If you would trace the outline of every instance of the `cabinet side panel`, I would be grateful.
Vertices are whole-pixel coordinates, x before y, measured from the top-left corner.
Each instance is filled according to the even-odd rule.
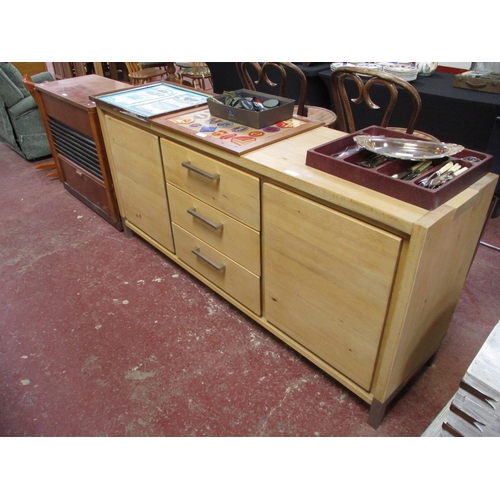
[[[401,238],[272,185],[264,184],[263,189],[263,250],[264,314],[268,320],[366,390],[370,387],[400,251]]]
[[[106,115],[105,120],[109,142],[110,156],[116,189],[120,192],[121,207],[123,214],[128,220],[170,251],[174,251],[173,239],[167,202],[166,188],[162,168],[158,137]]]
[[[448,202],[425,216],[415,226],[409,245],[408,254],[400,281],[394,292],[401,299],[394,303],[394,310],[390,312],[387,331],[385,335],[386,343],[382,347],[381,361],[373,389],[374,397],[382,403],[396,391],[436,352],[447,332],[475,252],[496,182],[493,176],[489,174]]]

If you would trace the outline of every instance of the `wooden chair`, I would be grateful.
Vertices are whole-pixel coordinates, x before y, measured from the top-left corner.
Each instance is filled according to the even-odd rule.
[[[213,83],[209,67],[205,63],[201,62],[193,62],[187,67],[181,67],[178,73],[180,80],[181,85],[189,85],[193,87],[199,85],[202,90],[207,90],[205,81],[208,80],[212,89],[213,87]]]
[[[416,89],[407,81],[379,70],[351,66],[343,66],[332,71],[331,78],[331,88],[336,112],[338,116],[337,128],[342,131],[352,133],[357,130],[354,120],[352,106],[364,103],[372,110],[381,110],[383,114],[380,126],[389,128],[396,131],[415,135],[420,138],[440,142],[437,138],[427,133],[415,130],[416,123],[421,112],[422,104],[420,96]],[[411,114],[407,127],[389,127],[388,125],[397,103],[400,91],[407,93],[411,100],[412,105]],[[376,84],[384,85],[388,91],[389,99],[385,113],[372,99],[370,92]],[[357,96],[350,98],[346,85],[346,80],[351,80],[356,84]]]
[[[50,135],[49,127],[44,110],[43,103],[40,96],[35,88],[35,84],[29,75],[23,75],[23,83],[25,87],[30,93],[33,97],[39,109],[49,141],[49,143],[51,146],[51,150],[53,151]],[[55,161],[53,159],[37,164],[33,167],[36,169],[46,169],[51,170],[45,175],[52,178],[60,178]]]
[[[177,69],[174,62],[141,62],[142,69],[150,68],[151,67],[158,68],[162,69],[166,71],[166,80],[176,83],[180,83],[180,79],[177,73]]]
[[[262,64],[254,62],[237,62],[237,70],[244,88],[249,90],[266,92],[288,98],[295,99],[297,104],[294,108],[294,113],[299,116],[303,116],[313,121],[319,121],[328,127],[332,127],[336,124],[337,117],[335,113],[328,109],[315,106],[306,105],[307,85],[307,80],[301,69],[291,62],[266,62]]]
[[[154,81],[162,78],[167,75],[167,71],[165,68],[151,67],[147,68],[143,68],[141,63],[137,62],[125,62],[126,68],[127,66],[128,76],[131,84],[137,85]]]

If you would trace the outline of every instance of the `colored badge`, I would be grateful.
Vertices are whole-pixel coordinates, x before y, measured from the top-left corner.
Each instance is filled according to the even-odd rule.
[[[265,133],[261,131],[252,131],[247,135],[254,137],[260,137],[265,135]]]
[[[215,126],[210,127],[204,126],[200,129],[200,132],[204,132],[205,133],[209,132],[213,132],[217,129],[216,128]]]
[[[279,132],[281,129],[279,127],[275,126],[271,126],[261,129],[265,132],[273,133],[275,132]]]
[[[241,146],[251,142],[257,141],[255,137],[247,136],[237,136],[230,140],[233,142],[233,143]]]
[[[303,124],[304,122],[301,121],[294,118],[291,118],[291,119],[284,121],[276,123],[276,127],[277,126],[281,128],[294,128]]]
[[[172,119],[173,122],[179,124],[190,124],[194,122],[195,120],[194,118],[190,117],[186,117],[184,118]]]
[[[237,126],[233,128],[232,127],[232,131],[237,132],[242,132],[248,130],[248,127],[244,126]]]

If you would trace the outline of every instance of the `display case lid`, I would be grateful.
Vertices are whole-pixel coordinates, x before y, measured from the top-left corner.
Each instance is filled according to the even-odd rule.
[[[196,107],[206,105],[208,94],[193,89],[193,90],[173,84],[164,82],[159,82],[129,88],[118,92],[106,93],[90,96],[90,98],[100,105],[145,121],[155,117]]]

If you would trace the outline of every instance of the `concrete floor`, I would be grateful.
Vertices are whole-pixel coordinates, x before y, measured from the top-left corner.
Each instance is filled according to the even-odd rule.
[[[369,406],[252,321],[138,237],[128,239],[66,191],[58,180],[51,179],[4,145],[0,147],[0,436],[420,436],[455,392],[463,374],[500,317],[498,294],[500,253],[480,245],[447,336],[433,366],[422,371],[394,401],[377,431],[367,425]],[[500,218],[490,219],[484,239],[500,246]]]

